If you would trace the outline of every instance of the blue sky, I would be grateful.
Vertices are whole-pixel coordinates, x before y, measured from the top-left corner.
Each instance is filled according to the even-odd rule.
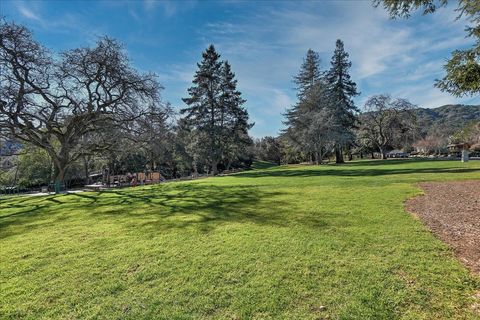
[[[154,71],[165,88],[162,97],[178,109],[184,106],[180,98],[185,97],[202,51],[212,42],[224,59],[229,60],[239,82],[239,87],[247,101],[246,106],[255,125],[251,132],[252,136],[276,135],[282,127],[282,113],[295,102],[292,77],[297,71],[307,50],[311,48],[321,54],[322,68],[327,69],[337,37],[342,39],[353,63],[351,74],[362,94],[355,100],[360,108],[368,97],[375,94],[388,93],[395,97],[405,98],[422,107],[434,107],[451,103],[480,104],[480,97],[455,98],[433,87],[434,80],[443,76],[442,65],[454,49],[468,47],[474,42],[465,36],[464,28],[467,22],[455,19],[456,15],[452,6],[439,10],[436,14],[427,16],[415,15],[410,19],[390,20],[382,8],[373,8],[370,1],[225,1],[221,2],[211,1],[56,1],[0,1],[0,14],[33,30],[35,38],[52,50],[57,51],[93,44],[98,36],[107,35],[119,39],[124,45],[135,67],[144,71]]]

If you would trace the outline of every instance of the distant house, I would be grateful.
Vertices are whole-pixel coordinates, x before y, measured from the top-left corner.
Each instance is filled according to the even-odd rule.
[[[386,153],[387,158],[408,158],[409,156],[409,154],[404,152],[401,150],[393,150]]]

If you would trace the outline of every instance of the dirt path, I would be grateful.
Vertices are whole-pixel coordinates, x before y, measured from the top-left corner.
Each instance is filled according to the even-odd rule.
[[[421,183],[420,187],[425,191],[425,195],[408,200],[406,204],[406,209],[420,218],[430,229],[435,234],[442,240],[447,243],[454,249],[455,253],[460,260],[475,273],[480,274],[480,181],[474,181],[451,182],[433,183]]]

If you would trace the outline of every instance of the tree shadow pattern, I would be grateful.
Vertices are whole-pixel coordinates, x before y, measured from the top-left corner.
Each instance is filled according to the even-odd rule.
[[[286,194],[287,190],[266,185],[243,184],[239,185],[218,185],[203,181],[199,183],[173,183],[142,187],[41,197],[13,197],[0,200],[0,238],[35,230],[43,226],[54,225],[73,216],[77,219],[84,219],[89,223],[100,221],[114,221],[122,224],[127,228],[144,228],[150,232],[160,232],[167,229],[193,227],[206,232],[223,223],[250,223],[286,227],[299,223],[315,228],[325,228],[328,224],[320,214],[290,214],[301,211],[302,200]],[[299,167],[271,168],[274,170],[245,172],[229,176],[234,179],[241,178],[286,177],[375,177],[392,175],[456,173],[478,172],[480,169],[459,167],[449,168],[406,168],[402,166],[377,166],[385,161],[365,161],[339,166]],[[413,160],[390,160],[388,164],[404,164]],[[330,182],[337,185],[340,180],[334,179]],[[361,164],[365,165],[365,169],[357,168]],[[358,184],[371,182],[361,180]],[[323,180],[314,180],[316,184]]]
[[[63,195],[56,195],[44,197],[12,198],[2,201],[3,214],[0,214],[0,239],[16,234],[31,231],[49,224],[54,224],[71,217],[81,215],[94,223],[103,219],[123,224],[127,227],[142,227],[152,231],[161,231],[167,229],[193,227],[206,232],[211,230],[220,224],[228,222],[241,223],[267,224],[271,225],[286,226],[287,222],[282,215],[280,210],[270,210],[284,205],[281,192],[268,192],[262,188],[246,186],[219,186],[207,184],[191,183],[181,183],[143,187],[129,188],[96,192],[75,193]]]
[[[366,161],[341,165],[319,166],[312,166],[307,169],[303,167],[296,168],[292,167],[279,168],[274,170],[264,171],[250,171],[237,174],[232,176],[241,178],[244,177],[251,178],[274,177],[320,177],[324,176],[341,177],[373,177],[393,175],[427,174],[454,173],[462,173],[479,172],[480,169],[476,168],[410,168],[400,167],[396,168],[389,165],[388,167],[377,167],[381,165],[386,165],[386,161]],[[424,162],[421,160],[389,160],[387,164],[404,164],[410,162]],[[365,166],[365,169],[357,168],[360,166]],[[423,160],[426,161],[434,161],[432,160]]]

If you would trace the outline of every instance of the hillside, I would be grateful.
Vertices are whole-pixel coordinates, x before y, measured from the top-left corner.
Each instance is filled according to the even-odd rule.
[[[475,120],[480,120],[480,105],[445,105],[440,107],[431,109],[427,108],[420,108],[416,110],[418,119],[423,132],[426,132],[434,126],[454,131],[464,126],[468,123]]]

